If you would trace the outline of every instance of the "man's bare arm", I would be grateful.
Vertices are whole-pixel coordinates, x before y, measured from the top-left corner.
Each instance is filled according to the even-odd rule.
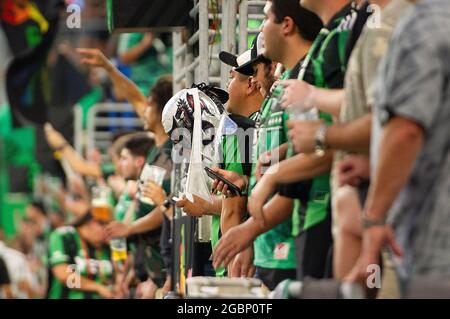
[[[222,265],[226,266],[233,260],[236,255],[250,246],[256,237],[288,219],[292,213],[292,199],[276,195],[264,206],[267,216],[266,223],[263,225],[252,217],[251,217],[246,221],[244,223],[231,228],[219,241],[213,254],[213,263],[215,270]]]
[[[145,232],[157,229],[157,228],[161,227],[163,220],[163,215],[159,207],[156,207],[156,208],[146,215],[138,219],[130,225],[130,234],[136,234]]]
[[[353,121],[346,123],[332,125],[328,127],[326,135],[326,144],[331,148],[345,151],[365,154],[369,154],[371,133],[372,118],[372,114],[369,113]]]
[[[237,197],[225,198],[222,201],[221,224],[221,231],[223,235],[232,227],[238,225],[242,222],[246,212],[247,200],[247,196],[235,196]]]
[[[116,91],[122,96],[126,98],[133,106],[135,111],[140,118],[144,118],[145,109],[147,105],[147,99],[143,93],[139,90],[138,86],[119,71],[103,54],[100,50],[96,49],[78,48],[77,52],[83,55],[82,62],[83,64],[95,67],[101,67],[107,71],[112,81]]]
[[[75,287],[72,289],[79,290],[89,292],[94,292],[100,295],[105,298],[112,298],[113,294],[104,286],[100,284],[93,280],[87,278],[83,276],[80,276],[80,283],[79,287]],[[53,267],[52,271],[56,279],[58,279],[63,285],[67,285],[67,282],[71,273],[67,271],[69,264],[61,264]]]
[[[337,117],[340,113],[341,108],[344,98],[344,89],[329,89],[315,88],[314,97],[314,104],[319,110],[323,112]]]
[[[384,128],[375,175],[373,176],[365,208],[368,218],[377,219],[385,219],[389,209],[410,177],[413,166],[422,147],[424,139],[424,132],[421,126],[407,119],[396,117],[389,121]]]
[[[279,183],[283,184],[287,183],[291,183],[303,180],[307,180],[323,174],[330,171],[333,156],[333,152],[329,151],[323,156],[318,156],[315,154],[298,154],[272,166],[267,172],[265,177],[272,179],[275,183]]]
[[[122,63],[125,64],[129,64],[138,60],[146,51],[150,49],[153,43],[154,37],[154,36],[151,32],[147,32],[144,36],[141,41],[131,48],[124,52],[119,54],[119,58]]]

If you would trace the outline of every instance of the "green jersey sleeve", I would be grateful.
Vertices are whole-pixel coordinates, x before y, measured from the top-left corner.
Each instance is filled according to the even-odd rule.
[[[68,262],[69,261],[69,257],[66,252],[65,250],[63,238],[63,234],[59,230],[55,230],[55,231],[51,233],[49,240],[49,252],[50,258],[49,263],[51,266],[55,266],[59,264],[63,264]]]

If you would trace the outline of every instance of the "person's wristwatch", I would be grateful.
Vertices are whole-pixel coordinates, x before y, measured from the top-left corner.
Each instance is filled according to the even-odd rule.
[[[54,151],[60,152],[64,150],[68,145],[69,147],[69,143],[66,141],[60,145],[59,146],[54,148]]]
[[[161,213],[165,213],[169,208],[171,206],[171,202],[170,199],[166,199],[163,203],[163,204],[160,205],[159,208],[161,212]]]
[[[363,229],[368,229],[372,227],[379,226],[385,226],[386,224],[386,220],[385,218],[377,219],[368,218],[367,216],[363,215],[362,219],[362,223]]]
[[[325,154],[325,150],[327,149],[326,139],[327,125],[323,124],[318,128],[316,132],[315,139],[315,152],[318,156],[322,156]]]
[[[248,196],[248,188],[246,184],[244,187],[240,189],[241,191],[241,196]]]

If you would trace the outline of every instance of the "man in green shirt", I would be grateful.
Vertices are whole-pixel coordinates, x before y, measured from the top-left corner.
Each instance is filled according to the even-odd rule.
[[[222,242],[222,249],[215,254],[215,266],[219,265],[224,258],[227,264],[231,255],[227,241],[239,241],[245,237],[244,247],[257,236],[254,244],[255,250],[260,252],[259,259],[255,257],[255,264],[261,268],[259,275],[265,283],[271,283],[267,286],[272,289],[284,279],[295,278],[296,263],[295,259],[294,238],[291,233],[291,222],[288,218],[292,210],[292,199],[285,196],[275,195],[268,203],[268,209],[279,221],[271,227],[262,226],[252,218],[232,231],[232,235]],[[318,17],[312,13],[300,7],[297,1],[268,1],[265,10],[267,18],[263,27],[265,55],[283,64],[287,70],[283,75],[281,79],[290,77],[292,72],[296,77],[299,72],[299,63],[305,56],[322,25]],[[283,89],[277,85],[264,102],[260,112],[261,118],[259,122],[258,137],[256,148],[254,152],[255,158],[253,170],[254,174],[250,180],[251,197],[258,187],[256,174],[259,169],[256,159],[268,151],[274,151],[283,144],[287,142],[287,134],[284,126],[287,116],[278,103]],[[266,36],[271,44],[282,39],[283,43],[277,43],[278,54],[270,54]],[[249,200],[249,207],[253,204]]]
[[[260,202],[280,183],[291,183],[282,187],[281,193],[293,198],[295,203],[292,218],[294,227],[293,233],[296,237],[298,268],[298,279],[308,276],[319,278],[331,276],[331,260],[330,255],[332,246],[331,225],[331,201],[329,181],[330,162],[332,157],[332,151],[327,151],[318,144],[318,152],[311,154],[288,154],[289,158],[272,168],[277,174],[268,174],[261,180],[261,187],[252,202],[254,205],[250,210],[256,217],[261,216]],[[346,68],[345,51],[351,23],[344,23],[353,15],[349,1],[335,1],[331,7],[326,1],[307,2],[309,8],[320,14],[321,19],[326,25],[314,42],[308,55],[309,59],[304,77],[298,79],[305,82],[291,80],[306,86],[314,85],[314,94],[307,94],[302,101],[304,105],[311,104],[320,110],[320,117],[324,123],[329,125],[331,121],[329,115],[336,113],[327,105],[333,105],[334,100],[341,100],[344,74]],[[286,99],[294,89],[288,85],[291,83],[287,81],[281,84],[291,91],[283,97],[283,107],[287,107]],[[289,127],[292,121],[288,121],[286,126]],[[317,135],[317,140],[321,141],[321,136]],[[291,106],[296,101],[290,101]]]
[[[77,220],[72,226],[61,227],[51,233],[49,241],[49,281],[48,298],[53,299],[84,299],[113,298],[113,293],[109,287],[113,282],[113,266],[110,260],[110,253],[109,246],[106,245],[106,236],[103,223],[95,219],[90,211]]]
[[[233,67],[230,73],[230,80],[227,86],[229,95],[227,109],[230,118],[236,125],[236,131],[222,136],[222,159],[221,168],[227,170],[235,172],[240,175],[249,177],[251,173],[252,148],[255,126],[255,121],[263,99],[256,82],[242,71],[249,67],[253,60],[258,58],[258,49],[263,41],[259,34],[254,40],[251,48],[239,56],[235,56],[227,52],[222,52],[218,55],[221,61]],[[211,242],[214,250],[221,235],[226,233],[230,228],[239,224],[246,219],[247,212],[246,208],[247,202],[247,195],[237,197],[223,197],[221,214],[213,216]],[[253,247],[251,247],[236,258],[230,273],[231,277],[249,276],[253,275]],[[216,270],[216,275],[223,274],[224,269],[220,268]]]
[[[148,155],[149,151],[153,145],[153,141],[149,136],[141,135],[136,135],[128,139],[120,153],[120,170],[124,179],[128,181],[136,181],[139,177]],[[129,193],[127,189],[120,196],[114,211],[114,216],[116,220],[123,221],[128,210],[134,198]]]
[[[330,256],[332,244],[331,229],[331,217],[329,175],[332,152],[321,149],[321,153],[314,154],[294,154],[292,147],[287,155],[288,159],[273,166],[260,181],[257,191],[253,195],[249,210],[255,218],[264,220],[263,209],[262,205],[271,193],[277,189],[280,194],[294,199],[294,208],[292,216],[293,228],[293,234],[296,238],[298,269],[297,278],[301,279],[307,276],[318,278],[326,277],[331,275],[331,261]],[[345,65],[345,49],[349,30],[342,26],[342,22],[351,12],[351,8],[347,1],[340,1],[328,6],[322,1],[320,8],[325,10],[316,10],[326,25],[319,33],[302,64],[306,71],[295,78],[316,86],[318,91],[316,95],[323,99],[333,100],[336,95],[341,98]],[[266,40],[267,54],[278,54],[277,45],[271,44],[270,38]],[[331,124],[331,115],[320,111],[319,116],[326,123]],[[308,103],[313,97],[306,97],[303,103]],[[288,121],[284,129],[287,135]],[[289,80],[281,84],[285,87]],[[313,104],[317,106],[317,101]]]

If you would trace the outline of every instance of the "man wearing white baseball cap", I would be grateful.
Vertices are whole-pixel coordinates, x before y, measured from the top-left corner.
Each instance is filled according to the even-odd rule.
[[[254,72],[253,66],[257,63],[265,61],[264,60],[268,61],[268,59],[262,55],[264,45],[263,44],[263,34],[259,33],[254,39],[252,45],[250,49],[237,56],[225,51],[220,52],[219,58],[222,62],[231,66],[235,69],[234,70],[244,75],[252,76]]]
[[[221,61],[233,67],[230,71],[230,80],[227,86],[229,97],[227,108],[229,120],[224,126],[223,134],[220,145],[220,168],[234,172],[240,175],[249,177],[251,170],[251,155],[253,131],[255,127],[254,117],[258,114],[263,98],[256,83],[251,76],[253,72],[251,64],[256,60],[258,54],[256,48],[257,37],[252,48],[237,56],[227,52],[221,52],[219,56]],[[215,205],[211,205],[204,201],[196,201],[192,203],[186,200],[177,201],[177,206],[182,208],[188,214],[198,217],[208,214],[213,215],[211,229],[211,243],[214,248],[222,233],[226,233],[228,229],[240,223],[246,215],[247,195],[222,199],[220,208]],[[245,276],[252,277],[254,272],[253,261],[253,248],[243,251],[228,268],[228,275],[235,277]],[[216,276],[225,276],[227,268],[221,267],[216,270]],[[250,137],[246,141],[245,136]]]

